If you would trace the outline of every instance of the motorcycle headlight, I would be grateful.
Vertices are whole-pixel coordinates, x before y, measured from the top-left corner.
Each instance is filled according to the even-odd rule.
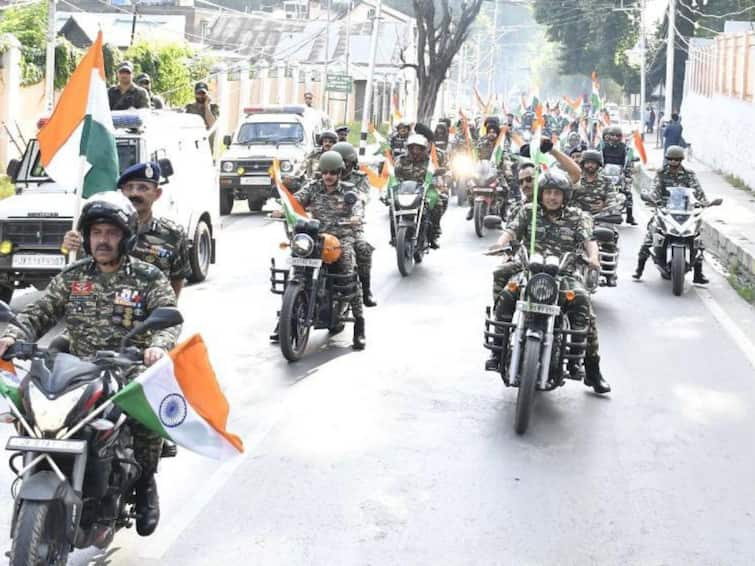
[[[297,233],[293,238],[291,245],[292,251],[296,256],[305,257],[310,255],[314,248],[314,241],[312,237],[307,234],[301,233]]]
[[[290,172],[292,171],[294,167],[292,162],[287,160],[283,160],[280,164],[280,168],[282,172]]]
[[[221,165],[221,170],[226,173],[232,173],[234,170],[234,162],[230,161],[223,161]]]
[[[412,194],[398,194],[397,199],[399,206],[403,208],[407,208],[412,207],[416,200],[416,195]]]
[[[558,296],[558,286],[556,280],[551,276],[545,273],[540,273],[533,276],[527,284],[527,296],[534,302],[545,304],[551,304],[555,303]]]
[[[29,399],[33,415],[37,426],[41,432],[57,432],[63,427],[66,419],[71,411],[80,399],[89,384],[85,384],[70,391],[54,399],[48,399],[43,392],[39,390],[33,382],[29,382]]]

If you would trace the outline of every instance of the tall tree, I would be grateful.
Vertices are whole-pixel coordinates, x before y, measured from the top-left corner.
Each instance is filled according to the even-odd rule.
[[[438,93],[455,56],[468,36],[470,28],[480,11],[483,0],[463,0],[455,6],[451,6],[449,0],[439,0],[440,11],[436,13],[436,0],[412,0],[413,8],[417,25],[417,51],[416,63],[404,63],[404,67],[410,67],[415,69],[418,81],[418,122],[429,123],[435,109]]]

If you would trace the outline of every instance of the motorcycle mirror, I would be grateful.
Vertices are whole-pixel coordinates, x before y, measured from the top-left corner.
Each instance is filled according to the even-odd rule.
[[[20,328],[25,329],[24,327],[18,319],[10,306],[4,301],[0,301],[0,322],[11,323]]]
[[[493,230],[502,229],[502,223],[503,225],[502,219],[498,216],[493,215],[489,215],[484,217],[483,224],[485,228]]]
[[[120,347],[121,352],[125,350],[127,344],[134,336],[149,331],[160,330],[176,326],[183,323],[183,318],[179,310],[174,307],[159,307],[153,311],[142,323],[134,328],[122,339]]]
[[[357,203],[358,199],[358,196],[356,192],[352,191],[347,191],[344,195],[344,201],[348,206],[352,206]]]
[[[161,174],[163,178],[167,179],[174,174],[174,170],[170,159],[166,158],[158,159],[158,165],[160,166]]]
[[[722,204],[723,203],[723,199],[721,198],[717,198],[710,202],[709,206],[718,206]]]

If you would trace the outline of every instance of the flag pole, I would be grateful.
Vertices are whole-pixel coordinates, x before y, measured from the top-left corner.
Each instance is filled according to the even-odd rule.
[[[78,182],[75,191],[76,196],[71,230],[76,231],[81,212],[83,201],[83,193],[85,177],[87,172],[87,167],[88,163],[85,156],[81,155],[79,158],[79,169]],[[61,251],[68,256],[68,264],[72,263],[76,261],[78,255],[76,250],[69,250],[65,247],[61,247]]]

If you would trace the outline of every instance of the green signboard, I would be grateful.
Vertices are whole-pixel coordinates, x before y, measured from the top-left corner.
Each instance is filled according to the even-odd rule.
[[[352,89],[352,77],[346,74],[334,74],[328,73],[327,76],[326,87],[325,91],[337,92],[350,93]]]

